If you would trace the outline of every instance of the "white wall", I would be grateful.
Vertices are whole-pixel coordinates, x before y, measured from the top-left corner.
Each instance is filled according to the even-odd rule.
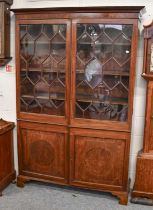
[[[132,130],[131,147],[130,158],[129,175],[132,179],[132,183],[134,182],[136,159],[137,152],[142,148],[143,136],[144,127],[145,101],[146,89],[146,85],[145,81],[141,77],[143,58],[143,35],[142,33],[144,24],[149,24],[153,18],[153,0],[126,0],[122,1],[122,5],[121,4],[121,0],[112,0],[110,1],[106,0],[100,1],[102,0],[95,0],[91,1],[87,0],[14,0],[14,4],[13,4],[12,8],[35,7],[56,7],[61,6],[65,7],[72,6],[76,7],[81,6],[118,6],[116,5],[122,6],[135,6],[142,5],[146,6],[146,13],[142,16],[141,21],[139,24],[139,32],[140,30],[139,39],[139,44],[137,56],[136,82],[135,87],[134,106],[133,121]],[[4,119],[16,122],[16,93],[15,82],[15,31],[14,16],[12,13],[11,20],[11,55],[13,59],[10,63],[14,68],[14,72],[10,73],[6,73],[5,68],[0,68],[0,117],[4,118]],[[16,128],[14,131],[14,139],[15,161],[15,166],[17,170],[17,151],[16,132]]]

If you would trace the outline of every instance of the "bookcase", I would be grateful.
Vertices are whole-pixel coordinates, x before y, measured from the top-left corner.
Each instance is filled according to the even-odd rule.
[[[23,187],[25,182],[31,180],[35,180],[65,185],[110,192],[119,198],[121,204],[126,204],[128,197],[128,169],[132,114],[137,43],[138,35],[138,28],[137,24],[139,11],[143,7],[91,7],[87,8],[66,8],[22,9],[14,9],[16,16],[16,53],[17,75],[17,101],[18,135],[19,175],[16,185]]]

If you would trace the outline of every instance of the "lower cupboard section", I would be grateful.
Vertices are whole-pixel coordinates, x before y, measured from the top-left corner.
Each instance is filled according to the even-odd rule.
[[[18,122],[18,143],[19,165],[19,177],[26,177],[27,180],[35,179],[37,180],[55,183],[59,183],[74,186],[107,191],[116,191],[127,192],[128,174],[128,163],[129,145],[130,137],[129,133],[124,132],[106,131],[86,129],[72,128],[68,129],[66,126],[48,125],[38,123],[22,122]],[[20,182],[25,180],[20,180]]]
[[[101,131],[90,130],[84,129],[71,129],[70,135],[71,143],[70,149],[71,153],[70,173],[71,173],[70,177],[70,181],[71,185],[81,186],[85,186],[89,188],[115,190],[127,190],[128,174],[128,159],[127,159],[129,151],[129,134],[121,132]]]

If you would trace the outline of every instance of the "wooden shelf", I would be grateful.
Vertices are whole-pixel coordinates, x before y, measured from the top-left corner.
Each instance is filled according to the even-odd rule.
[[[121,43],[123,44],[119,43],[105,43],[107,42],[103,43],[104,42],[100,43],[88,42],[77,42],[77,44],[86,45],[92,45],[90,44],[94,45],[92,44],[97,45],[114,45],[127,46],[131,46],[131,43],[127,44],[128,43]],[[28,41],[26,42],[21,40],[20,43],[21,44],[26,44],[24,45],[31,44],[36,44],[34,43],[46,45],[55,44],[62,44],[62,45],[67,43],[65,42],[52,42],[50,39],[47,44],[47,42],[44,42],[40,41],[42,42],[35,40],[37,41]]]
[[[111,98],[111,100],[107,100],[97,99],[91,98],[88,96],[78,96],[80,97],[76,97],[76,101],[90,103],[104,103],[117,104],[126,105],[128,104],[128,100],[125,98],[126,99],[121,98],[123,99],[117,98]],[[48,100],[65,100],[64,96],[50,96],[49,98],[49,94],[47,97],[46,95],[42,96],[35,96],[37,97],[30,95],[21,95],[21,98],[35,99]]]
[[[129,72],[125,71],[120,71],[117,70],[113,71],[103,71],[103,75],[111,75],[109,76],[114,75],[118,75],[125,76],[129,76]]]
[[[102,45],[107,45],[112,46],[110,45],[115,46],[113,45],[122,46],[131,46],[131,43],[127,44],[129,43],[115,43],[117,42],[111,43],[101,43],[87,42],[77,42],[77,44],[86,45],[93,45],[94,43],[95,46]]]
[[[32,72],[41,72],[43,71],[44,73],[57,72],[62,73],[66,73],[66,71],[67,70],[58,68],[56,69],[57,68],[53,69],[44,69],[42,70],[34,68],[29,68],[28,70],[24,69],[21,69],[21,72],[27,72],[25,71]],[[117,75],[115,76],[129,76],[129,72],[125,71],[120,71],[116,70],[112,71],[107,70],[109,71],[103,71],[103,75],[108,75],[113,76]],[[76,72],[78,74],[85,74],[85,70],[83,69],[77,69]],[[95,73],[94,75],[96,75]]]
[[[21,95],[21,98],[34,99],[48,100],[48,101],[53,99],[54,100],[65,100],[64,96],[50,96],[50,98],[48,94],[48,96],[44,95],[45,96],[39,96],[25,95]]]
[[[45,69],[41,70],[36,68],[28,68],[30,69],[25,70],[27,69],[21,69],[21,72],[27,72],[25,71],[32,72],[41,72],[46,73],[55,72],[62,73],[66,73],[66,70],[64,69],[57,69],[57,71],[55,67],[55,69]]]
[[[111,98],[111,100],[106,100],[89,98],[85,97],[87,98],[83,97],[80,97],[80,96],[76,98],[76,101],[90,103],[99,103],[97,104],[101,103],[105,103],[116,104],[120,105],[118,104],[123,105],[127,105],[128,103],[128,99],[124,98],[126,99],[121,98],[123,99],[119,98]]]
[[[111,71],[107,70],[109,71],[104,70],[106,71],[102,71],[103,75],[108,75],[113,76],[118,75],[125,76],[129,76],[130,75],[129,72],[125,71],[121,71],[117,70]],[[85,70],[83,69],[78,69],[77,68],[76,73],[83,74],[85,73]]]
[[[67,43],[65,42],[52,42],[50,39],[47,44],[47,42],[44,42],[34,41],[30,41],[24,42],[26,41],[20,41],[20,44],[24,44],[26,45],[33,44],[37,44],[35,43],[44,45],[57,44],[62,44],[62,45]]]

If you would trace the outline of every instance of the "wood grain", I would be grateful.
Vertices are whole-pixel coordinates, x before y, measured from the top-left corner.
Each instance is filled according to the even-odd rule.
[[[153,83],[152,78],[153,80],[153,74],[150,70],[151,54],[151,46],[153,42],[153,21],[152,23],[146,26],[144,26],[144,55],[143,68],[143,72],[142,77],[144,77],[147,81],[147,89],[146,106],[145,119],[144,140],[143,147],[142,151],[139,152],[137,158],[136,175],[134,187],[132,193],[132,198],[136,198],[140,199],[141,197],[151,199],[153,199],[153,146]]]
[[[14,123],[5,121],[1,119],[0,122],[0,194],[2,194],[2,190],[10,184],[16,177],[16,173],[14,167],[14,159],[13,142],[13,133]]]

